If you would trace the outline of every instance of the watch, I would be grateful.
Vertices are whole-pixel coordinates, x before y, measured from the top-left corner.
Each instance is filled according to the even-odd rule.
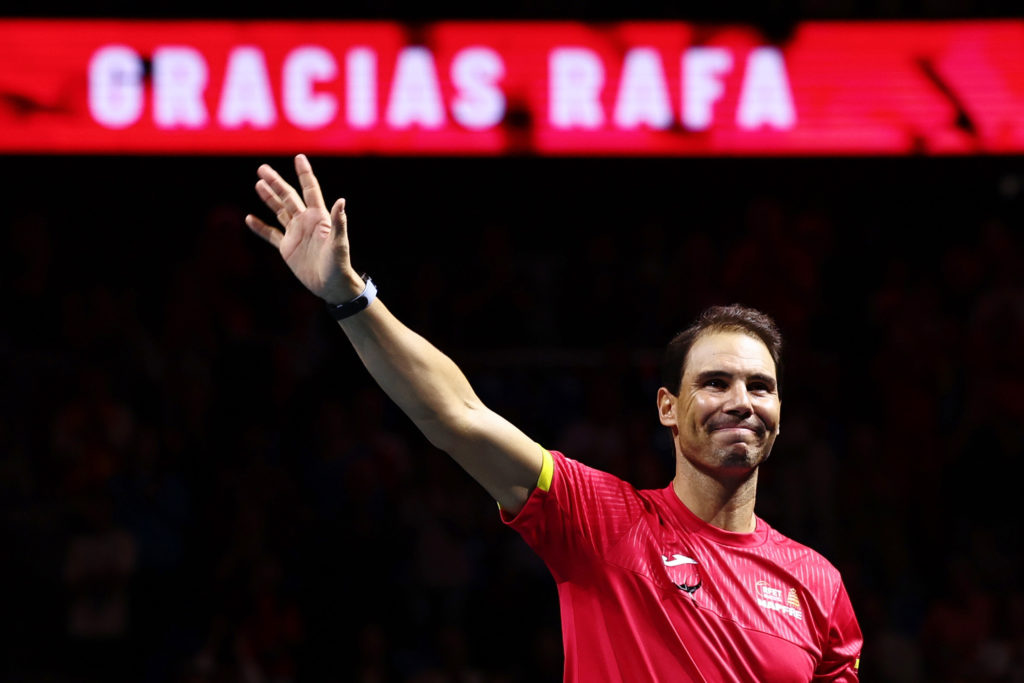
[[[332,318],[338,322],[362,311],[369,306],[376,297],[377,293],[377,288],[373,280],[364,273],[361,276],[365,283],[364,291],[351,300],[340,304],[326,304],[327,309]]]

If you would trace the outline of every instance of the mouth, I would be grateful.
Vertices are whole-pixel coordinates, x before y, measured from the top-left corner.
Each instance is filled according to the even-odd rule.
[[[723,424],[713,424],[709,426],[709,432],[713,433],[717,432],[726,434],[733,433],[737,434],[750,433],[758,436],[762,436],[768,431],[765,427],[759,424],[733,423],[727,423]]]

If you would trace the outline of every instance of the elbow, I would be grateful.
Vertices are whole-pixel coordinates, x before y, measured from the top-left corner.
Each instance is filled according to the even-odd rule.
[[[479,439],[482,432],[482,426],[487,409],[478,401],[459,404],[416,420],[417,426],[432,445],[445,452],[451,454],[462,449],[467,444]]]

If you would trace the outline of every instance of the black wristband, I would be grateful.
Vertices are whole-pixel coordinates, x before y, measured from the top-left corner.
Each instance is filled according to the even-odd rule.
[[[332,318],[338,322],[362,311],[369,306],[376,297],[377,293],[377,288],[374,282],[364,273],[362,277],[365,283],[363,292],[350,301],[339,304],[326,304],[327,309]]]

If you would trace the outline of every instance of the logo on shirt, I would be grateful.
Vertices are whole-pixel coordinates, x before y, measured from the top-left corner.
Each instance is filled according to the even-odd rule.
[[[688,564],[697,564],[695,560],[689,557],[679,554],[674,554],[672,559],[670,561],[666,556],[662,555],[663,563],[668,567],[673,567]]]
[[[679,589],[692,596],[702,586],[698,563],[693,558],[676,553],[670,558],[665,555],[661,556],[664,564],[671,580]]]
[[[755,586],[755,597],[759,606],[765,609],[779,612],[793,618],[803,620],[802,607],[795,589],[789,588],[787,592],[764,581],[758,581]]]

